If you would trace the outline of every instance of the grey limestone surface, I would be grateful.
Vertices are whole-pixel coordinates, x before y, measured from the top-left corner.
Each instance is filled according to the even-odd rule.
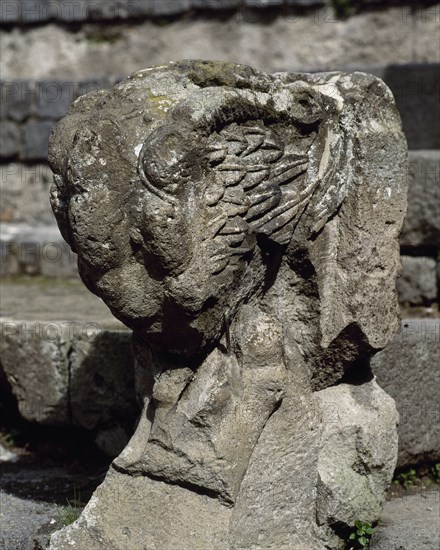
[[[405,250],[425,249],[431,251],[433,256],[437,253],[440,240],[440,151],[430,150],[432,151],[409,151],[409,175],[408,208],[405,222],[400,241]],[[440,121],[440,115],[435,119]],[[437,135],[440,131],[437,127]]]
[[[400,417],[398,466],[403,467],[419,463],[440,461],[440,404],[438,399],[440,392],[440,319],[403,319],[401,331],[387,347],[373,358],[372,367],[378,382],[396,401]]]

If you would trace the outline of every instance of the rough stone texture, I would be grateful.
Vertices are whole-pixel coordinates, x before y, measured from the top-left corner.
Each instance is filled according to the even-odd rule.
[[[2,78],[8,81],[20,78],[40,80],[54,78],[69,81],[78,81],[88,78],[107,75],[125,75],[143,68],[147,59],[149,63],[159,65],[169,61],[202,56],[207,59],[214,58],[225,61],[233,59],[240,63],[253,64],[261,70],[270,72],[288,70],[327,70],[336,68],[357,69],[362,67],[392,65],[395,74],[403,76],[397,64],[440,63],[439,43],[440,31],[438,23],[439,9],[438,5],[412,10],[410,6],[392,6],[387,9],[366,11],[355,14],[347,19],[337,19],[329,6],[318,6],[304,12],[270,14],[270,10],[239,10],[219,19],[215,11],[205,11],[201,17],[178,17],[163,26],[150,19],[135,25],[121,24],[106,31],[100,26],[83,26],[76,33],[53,23],[21,30],[17,28],[9,32],[0,32],[1,68]],[[431,94],[417,75],[408,92],[412,94],[411,101],[417,101],[417,90]],[[422,98],[417,104],[423,111],[423,120],[433,122],[426,116]]]
[[[55,504],[22,498],[9,494],[0,490],[0,548],[3,550],[35,550],[34,540],[38,530],[42,525],[51,521],[57,526],[57,519],[61,513],[61,508],[57,509]]]
[[[403,467],[425,462],[440,462],[440,407],[438,399],[440,391],[440,371],[438,367],[440,363],[440,320],[419,319],[405,319],[402,323],[401,333],[382,351],[372,359],[372,368],[380,385],[395,399],[400,416],[398,466]]]
[[[402,256],[402,262],[403,272],[397,282],[397,286],[399,297],[399,301],[404,304],[415,305],[429,305],[437,300],[437,262],[432,258],[422,256],[416,257],[406,256]]]
[[[338,530],[356,517],[376,520],[396,461],[396,414],[393,402],[372,381],[368,358],[388,343],[397,327],[396,277],[399,270],[398,235],[403,222],[406,196],[406,145],[391,93],[378,78],[364,74],[267,75],[241,65],[188,61],[140,71],[108,91],[95,92],[79,98],[52,134],[49,159],[54,173],[51,201],[62,235],[78,254],[80,274],[86,285],[106,302],[115,316],[133,329],[137,395],[145,406],[135,433],[77,524],[52,537],[52,549],[73,546],[123,548],[129,546],[212,548],[341,548]],[[337,491],[330,466],[341,441],[347,450],[346,460],[339,465]],[[329,404],[338,406],[336,426],[330,426]],[[123,495],[110,510],[114,490]],[[127,497],[134,494],[138,500],[131,508]],[[353,500],[352,489],[362,493]]]
[[[92,431],[96,436],[97,444],[111,456],[117,456],[127,442],[132,432],[138,413],[134,390],[133,359],[130,346],[130,332],[109,332],[101,328],[98,323],[57,321],[48,322],[38,321],[22,321],[10,319],[0,322],[0,364],[11,391],[17,401],[19,410],[23,418],[29,421],[51,426],[75,426]]]
[[[386,503],[378,526],[375,531],[368,549],[373,550],[438,550],[440,543],[440,493],[437,489],[392,500]]]
[[[437,253],[440,241],[440,151],[409,151],[410,167],[410,177],[408,195],[408,209],[402,234],[400,240],[403,248],[413,250],[419,248]]]
[[[376,382],[372,382],[360,386],[344,384],[317,392],[321,407],[325,412],[322,442],[319,450],[317,491],[318,495],[317,517],[320,524],[347,523],[353,525],[356,520],[366,521],[372,517],[379,517],[385,494],[371,489],[371,485],[385,488],[394,471],[395,463],[394,450],[397,445],[397,433],[386,428],[393,425],[398,421],[394,400],[379,387]],[[368,471],[372,472],[368,476],[364,475]]]

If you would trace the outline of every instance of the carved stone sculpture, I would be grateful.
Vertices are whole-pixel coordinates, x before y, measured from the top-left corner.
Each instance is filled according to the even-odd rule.
[[[398,240],[406,205],[406,144],[391,93],[379,79],[365,74],[265,74],[240,65],[190,61],[140,71],[108,91],[93,92],[77,100],[51,136],[50,161],[55,175],[51,201],[63,236],[78,255],[80,273],[85,285],[107,303],[116,317],[133,329],[138,395],[144,407],[136,432],[77,522],[52,536],[51,548],[154,549],[341,549],[345,529],[357,519],[376,521],[396,462],[397,440],[395,403],[377,386],[369,367],[370,357],[389,342],[399,323],[394,280],[400,270]]]

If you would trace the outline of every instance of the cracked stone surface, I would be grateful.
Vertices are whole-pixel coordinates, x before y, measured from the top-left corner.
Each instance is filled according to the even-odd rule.
[[[139,71],[108,91],[95,92],[79,98],[51,136],[50,161],[54,176],[51,201],[62,235],[78,255],[80,278],[133,333],[136,392],[144,407],[135,433],[76,523],[52,535],[50,549],[81,548],[152,549],[181,547],[199,549],[342,549],[341,529],[357,519],[376,521],[397,459],[397,416],[394,401],[379,388],[369,368],[370,357],[389,342],[399,325],[395,281],[400,269],[398,238],[406,208],[407,154],[399,116],[391,94],[381,80],[363,73],[287,74],[268,75],[242,65],[189,61]]]

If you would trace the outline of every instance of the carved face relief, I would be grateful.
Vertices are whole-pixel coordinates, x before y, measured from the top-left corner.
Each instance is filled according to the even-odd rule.
[[[300,81],[283,85],[273,77],[269,92],[223,86],[211,86],[181,90],[168,106],[154,117],[152,100],[147,105],[150,115],[132,109],[133,100],[119,98],[118,89],[90,102],[85,110],[71,116],[79,127],[66,153],[64,166],[55,177],[52,202],[62,230],[79,256],[81,275],[88,286],[106,301],[113,313],[151,344],[175,353],[190,355],[201,351],[221,336],[225,318],[234,315],[239,305],[263,286],[267,271],[280,257],[275,251],[288,245],[301,219],[301,235],[307,237],[333,213],[342,200],[347,180],[334,178],[343,154],[337,119],[337,104],[327,97],[324,108],[323,96],[310,85]],[[125,102],[125,125],[113,115],[121,101]],[[133,162],[128,142],[136,140],[143,139],[135,148],[138,163]]]

